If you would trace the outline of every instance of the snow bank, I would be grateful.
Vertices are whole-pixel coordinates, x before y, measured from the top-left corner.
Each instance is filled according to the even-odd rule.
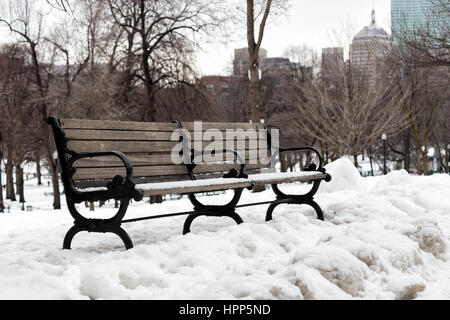
[[[346,158],[342,158],[330,163],[325,166],[326,172],[332,176],[332,180],[328,183],[322,183],[320,190],[326,192],[333,192],[345,190],[354,190],[359,189],[364,187],[363,179],[358,171],[350,160]]]
[[[316,199],[324,211],[326,221],[316,220],[314,211],[308,206],[284,205],[276,207],[271,222],[264,222],[266,206],[246,207],[237,210],[246,222],[238,226],[229,218],[201,217],[193,223],[190,234],[181,236],[184,217],[175,217],[122,225],[134,240],[135,248],[126,251],[117,236],[109,234],[81,233],[75,237],[72,250],[61,250],[63,237],[73,223],[67,209],[51,211],[51,198],[42,195],[50,189],[44,186],[26,190],[27,204],[33,204],[33,212],[21,212],[18,204],[12,204],[12,212],[0,216],[0,299],[290,299],[450,299],[450,255],[449,251],[450,219],[450,175],[434,175],[429,177],[411,176],[401,170],[384,176],[362,178],[349,160],[340,159],[326,166],[333,178],[330,183],[322,183]],[[133,203],[126,218],[192,209],[186,197],[179,200],[150,205],[144,202]],[[275,198],[270,190],[259,193],[251,193],[245,190],[241,202],[262,201]],[[94,212],[96,217],[114,212],[113,201]],[[284,186],[287,192],[294,193],[299,190],[297,183]],[[232,192],[215,196],[220,201],[232,197]],[[86,215],[92,214],[80,205]]]

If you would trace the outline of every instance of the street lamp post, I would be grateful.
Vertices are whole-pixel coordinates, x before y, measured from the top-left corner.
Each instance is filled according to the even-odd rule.
[[[381,138],[383,141],[383,152],[384,156],[383,163],[384,165],[383,170],[384,176],[387,172],[386,163],[386,144],[387,136],[384,132],[381,137]]]

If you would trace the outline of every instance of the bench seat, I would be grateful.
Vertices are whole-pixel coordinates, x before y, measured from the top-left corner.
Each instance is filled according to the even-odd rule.
[[[174,193],[190,193],[214,191],[232,189],[247,188],[253,185],[261,185],[276,184],[296,182],[303,182],[326,178],[326,174],[318,171],[306,171],[302,172],[291,172],[250,174],[247,178],[219,178],[176,181],[172,181],[160,183],[153,183],[137,184],[136,189],[142,190],[145,196],[156,195],[162,195]],[[88,188],[84,189],[80,189],[80,191],[95,191],[106,190],[106,188]]]
[[[310,181],[314,179],[323,179],[327,176],[321,172],[312,171],[310,172],[293,172],[271,173],[250,174],[247,178],[225,178],[203,179],[197,180],[175,181],[160,183],[137,184],[136,188],[143,190],[145,195],[157,195],[171,193],[185,193],[202,192],[223,190],[230,189],[234,189],[251,187],[252,184],[259,185],[275,184],[285,183]]]

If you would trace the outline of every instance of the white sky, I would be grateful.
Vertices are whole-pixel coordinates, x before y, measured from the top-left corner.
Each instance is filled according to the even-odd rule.
[[[268,57],[281,56],[286,47],[293,45],[306,44],[321,53],[321,48],[335,46],[334,38],[331,34],[333,30],[342,30],[342,21],[349,19],[357,32],[370,23],[372,7],[376,12],[376,18],[378,25],[382,27],[390,34],[390,6],[391,0],[291,0],[292,5],[284,22],[268,25],[261,46],[268,51]],[[235,48],[247,47],[245,36],[246,30],[242,29],[243,39],[224,46],[218,43],[210,46],[203,46],[202,51],[198,53],[197,64],[199,70],[203,75],[222,74],[227,74],[233,57]]]
[[[320,53],[322,47],[338,46],[332,35],[333,30],[343,30],[343,21],[351,21],[356,33],[370,22],[371,11],[374,6],[376,11],[377,23],[390,34],[390,6],[391,0],[291,0],[291,5],[286,17],[280,18],[278,22],[267,25],[262,45],[268,52],[268,57],[281,56],[287,46],[305,44],[315,49]],[[235,31],[242,34],[242,39],[230,42],[225,46],[219,42],[203,45],[197,55],[196,65],[201,74],[205,75],[220,74],[225,74],[229,72],[235,48],[246,47],[246,29]],[[0,28],[0,43],[7,41],[8,36],[4,28]]]

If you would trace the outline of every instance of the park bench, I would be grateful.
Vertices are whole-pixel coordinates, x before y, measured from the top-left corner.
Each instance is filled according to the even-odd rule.
[[[269,204],[266,214],[266,221],[271,220],[274,208],[280,204],[307,204],[314,208],[318,219],[324,220],[320,206],[312,199],[322,180],[329,181],[332,177],[324,171],[322,157],[319,151],[311,147],[279,148],[274,144],[273,131],[267,129],[263,123],[202,123],[200,135],[195,130],[199,123],[174,121],[170,123],[68,119],[59,119],[50,116],[47,121],[52,127],[59,160],[68,209],[74,220],[74,224],[64,238],[63,249],[70,249],[73,237],[80,231],[97,232],[110,232],[119,236],[127,249],[132,248],[133,244],[129,236],[121,226],[125,223],[179,215],[187,215],[183,229],[183,234],[188,233],[194,219],[200,216],[230,217],[238,224],[244,221],[236,212],[236,208],[253,205]],[[193,205],[193,210],[181,212],[155,215],[123,220],[130,200],[140,201],[145,196],[155,196],[168,194],[186,194]],[[303,172],[274,172],[273,162],[281,152],[308,151],[317,164],[310,164]],[[114,199],[120,202],[117,213],[109,219],[87,218],[76,209],[75,204],[87,201],[104,201]],[[276,197],[272,200],[252,203],[238,204],[244,189],[251,189],[256,185],[271,185]],[[206,205],[197,199],[196,193],[234,189],[234,196],[226,205]],[[215,148],[211,151],[211,142],[217,138],[210,135],[212,128],[225,136],[229,132],[248,132],[252,130],[264,133],[256,137],[239,135],[232,142],[232,147]],[[308,182],[312,187],[307,193],[299,195],[286,194],[278,188],[278,184],[291,182]],[[174,155],[178,157],[174,162]]]

